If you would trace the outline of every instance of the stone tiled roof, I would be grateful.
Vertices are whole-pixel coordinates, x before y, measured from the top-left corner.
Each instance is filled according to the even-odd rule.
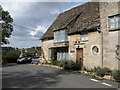
[[[55,30],[58,30],[66,28],[68,29],[68,34],[71,34],[80,32],[84,30],[89,30],[93,28],[95,28],[99,26],[100,26],[100,17],[99,6],[99,2],[88,2],[86,3],[71,9],[60,14],[59,15],[55,21],[53,23],[48,29],[42,37],[41,40],[46,40],[55,38],[52,36],[54,36],[53,33]]]

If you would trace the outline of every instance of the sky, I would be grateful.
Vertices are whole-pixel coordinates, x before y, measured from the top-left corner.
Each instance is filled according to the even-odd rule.
[[[46,31],[54,21],[60,13],[65,12],[63,11],[69,10],[69,9],[82,4],[86,2],[85,1],[77,2],[14,2],[4,2],[0,1],[0,4],[5,11],[8,10],[13,19],[14,20],[12,24],[14,28],[14,32],[13,30],[11,37],[7,40],[9,40],[10,44],[4,46],[10,46],[18,48],[29,48],[35,46],[41,46],[41,41],[39,40],[40,38]]]

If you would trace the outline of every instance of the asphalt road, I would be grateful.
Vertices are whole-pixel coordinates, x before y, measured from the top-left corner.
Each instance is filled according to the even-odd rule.
[[[4,65],[2,68],[2,88],[116,88],[118,87],[118,83],[110,81],[102,80],[96,80],[91,78],[87,76],[75,74],[62,70],[52,68],[41,66],[26,64],[7,64],[9,65]]]

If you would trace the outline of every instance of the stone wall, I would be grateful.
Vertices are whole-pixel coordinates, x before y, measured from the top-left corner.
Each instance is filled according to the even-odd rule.
[[[100,66],[101,67],[102,66],[101,55],[101,34],[97,32],[92,32],[88,34],[88,39],[89,39],[87,43],[85,44],[84,53],[84,64],[83,62],[84,66],[90,67],[92,67],[96,66],[94,67]],[[98,48],[98,53],[96,54],[93,53],[92,48],[95,46],[99,47]]]
[[[69,44],[69,60],[74,60],[72,61],[76,62],[76,48],[74,44],[76,43],[74,42],[80,40],[80,34],[75,34],[77,35],[72,35],[68,36]]]
[[[54,40],[45,40],[47,41],[42,41],[42,52],[43,50],[42,57],[43,55],[43,60],[49,60],[49,48],[52,48],[53,46],[53,44]]]
[[[79,46],[79,48],[83,48],[83,66],[89,67],[100,66],[101,66],[101,44],[100,46],[101,40],[100,41],[101,37],[100,39],[100,33],[96,32],[90,32],[92,33],[88,33],[88,39],[90,40],[83,42],[81,42],[80,45],[76,45],[75,46],[75,41],[80,41],[80,34],[75,35],[71,35],[68,37],[69,43],[69,60],[72,60],[76,62],[76,57],[77,53],[76,50],[78,47]],[[94,55],[92,52],[92,50],[93,46],[97,46],[99,49],[99,50],[98,54]]]
[[[118,9],[119,11],[118,4],[117,2],[108,2],[110,3],[106,2],[101,2],[100,5],[100,15],[101,29],[103,33],[103,37],[102,35],[103,39],[103,65],[104,67],[108,67],[112,69],[118,69],[118,63],[119,63],[117,59],[116,58],[115,49],[116,51],[116,45],[118,45],[118,31],[108,31],[110,30],[109,27],[109,18],[107,17],[118,14]]]

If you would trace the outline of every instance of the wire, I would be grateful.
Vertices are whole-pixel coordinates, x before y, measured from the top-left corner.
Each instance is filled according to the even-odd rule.
[[[20,27],[13,26],[16,28],[20,30],[21,30]],[[32,38],[35,40],[40,40],[40,38]],[[41,35],[41,37],[42,37],[42,36]]]
[[[34,31],[34,29],[32,29],[19,25],[12,23],[14,25],[22,28],[27,29]],[[42,32],[38,32],[43,34],[45,33]]]

